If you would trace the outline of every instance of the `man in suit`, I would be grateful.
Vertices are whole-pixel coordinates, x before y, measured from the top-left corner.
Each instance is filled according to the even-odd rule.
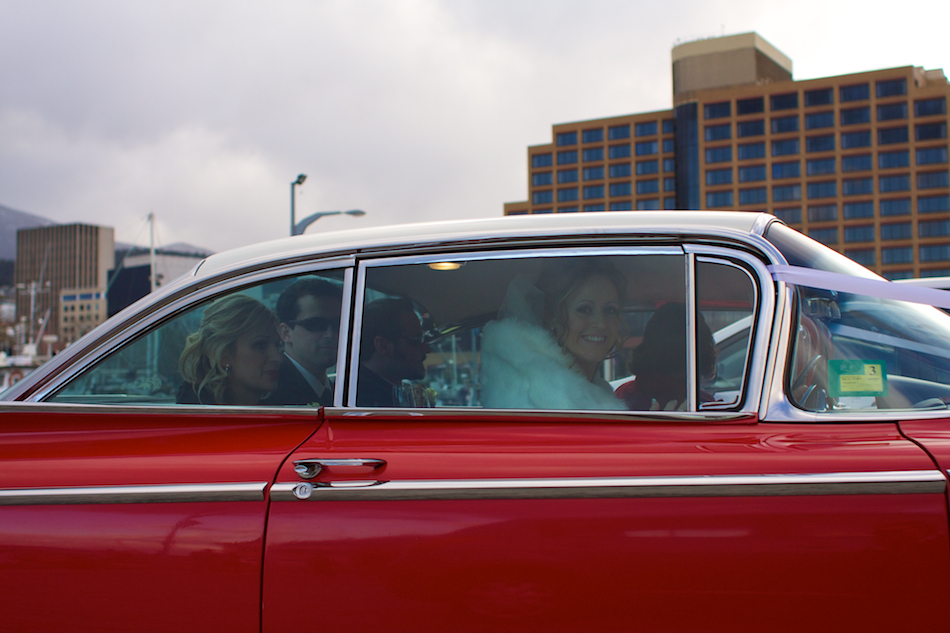
[[[265,400],[266,404],[276,405],[330,406],[333,401],[333,384],[327,376],[327,369],[336,365],[342,300],[342,289],[329,281],[314,277],[308,277],[296,281],[283,291],[278,299],[276,310],[285,357],[280,369],[278,388]]]
[[[425,360],[430,348],[424,339],[424,331],[410,301],[406,299],[384,298],[366,304],[363,314],[357,393],[358,406],[377,407],[414,406],[397,400],[396,388],[401,386],[403,380],[422,380],[426,374]]]

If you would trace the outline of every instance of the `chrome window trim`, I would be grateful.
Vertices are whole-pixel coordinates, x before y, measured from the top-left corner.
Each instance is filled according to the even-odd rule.
[[[271,268],[259,269],[243,274],[238,274],[216,282],[199,284],[191,293],[185,288],[184,293],[168,301],[139,320],[132,314],[119,327],[119,333],[81,350],[80,357],[30,395],[25,401],[38,402],[51,396],[68,382],[147,330],[183,311],[216,295],[232,291],[245,286],[256,285],[276,278],[311,273],[331,269],[352,268],[355,264],[354,256],[334,259],[297,263]]]
[[[113,486],[0,489],[0,506],[101,504],[225,502],[234,501],[263,501],[267,482],[252,482],[248,483],[227,483]]]
[[[341,321],[339,333],[338,348],[336,365],[337,371],[334,383],[333,406],[338,407],[342,406],[344,389],[344,384],[348,369],[347,364],[347,343],[350,339],[349,325],[351,321],[354,271],[353,266],[349,266],[344,269],[344,289],[341,307]]]
[[[636,498],[814,496],[863,494],[943,494],[947,486],[947,477],[939,470],[846,472],[792,474],[608,477],[445,480],[349,481],[312,484],[308,482],[278,483],[271,487],[270,497],[272,501],[351,501],[366,500],[385,501],[451,499]]]
[[[599,256],[672,255],[683,257],[686,253],[681,245],[646,245],[642,245],[600,247],[594,246],[571,246],[560,248],[555,247],[540,249],[514,249],[470,252],[451,252],[368,259],[360,261],[356,272],[357,276],[354,311],[352,344],[350,356],[351,368],[348,385],[347,406],[356,408],[356,396],[362,328],[362,314],[365,303],[366,277],[368,269],[379,267],[434,263],[446,261],[478,261],[508,259],[524,259],[544,257]],[[508,409],[489,409],[485,408],[478,411],[508,411]],[[394,410],[408,410],[403,407]],[[427,409],[413,409],[420,412]]]

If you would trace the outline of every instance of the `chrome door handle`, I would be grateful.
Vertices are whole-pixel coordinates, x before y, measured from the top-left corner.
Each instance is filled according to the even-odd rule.
[[[364,466],[376,469],[386,465],[386,460],[367,458],[344,458],[342,459],[319,458],[299,460],[294,462],[294,471],[303,479],[312,479],[318,475],[324,468],[337,467],[357,467]]]

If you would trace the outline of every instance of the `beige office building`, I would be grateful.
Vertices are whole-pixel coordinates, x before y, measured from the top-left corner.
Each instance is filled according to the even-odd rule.
[[[672,49],[674,102],[671,110],[553,125],[552,143],[528,148],[529,200],[505,204],[505,214],[664,209],[732,209],[773,212],[792,226],[890,278],[950,275],[950,180],[948,176],[948,100],[950,88],[943,71],[904,67],[802,81],[792,80],[792,61],[755,33],[685,43]]]

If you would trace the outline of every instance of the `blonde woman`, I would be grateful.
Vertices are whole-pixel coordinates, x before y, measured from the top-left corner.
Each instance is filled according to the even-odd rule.
[[[206,308],[198,331],[189,336],[179,361],[179,370],[184,380],[178,392],[176,403],[183,404],[228,405],[256,405],[277,387],[281,359],[280,342],[275,315],[265,306],[247,295],[236,294],[218,300]]]

